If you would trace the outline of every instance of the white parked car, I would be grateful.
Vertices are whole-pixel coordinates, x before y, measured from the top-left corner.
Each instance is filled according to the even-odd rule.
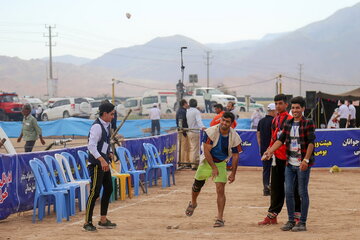
[[[94,101],[90,101],[91,108],[91,112],[90,119],[96,119],[99,115],[99,107],[101,104],[102,100],[92,100]]]
[[[136,97],[132,98],[127,98],[123,106],[121,103],[121,105],[119,104],[117,110],[120,115],[125,116],[131,108],[132,110],[131,115],[141,115],[142,99],[142,97]]]
[[[83,98],[59,98],[52,102],[54,103],[49,104],[49,108],[43,111],[42,116],[42,120],[45,121],[58,119],[62,118],[75,117],[89,118],[91,114],[91,106],[87,99]]]

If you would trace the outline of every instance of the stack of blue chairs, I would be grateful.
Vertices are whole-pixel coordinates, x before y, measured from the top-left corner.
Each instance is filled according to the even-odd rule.
[[[57,222],[61,222],[64,217],[69,221],[70,211],[70,201],[73,199],[70,199],[69,189],[65,187],[58,187],[54,185],[52,181],[49,177],[47,168],[39,159],[35,158],[32,160],[30,160],[30,166],[35,177],[36,187],[34,202],[33,215],[32,219],[35,223],[36,212],[36,208],[38,208],[38,216],[39,220],[43,220],[46,201],[52,202],[54,197],[54,208],[56,212]]]
[[[76,208],[75,207],[75,203],[76,191],[78,194],[79,198],[81,198],[80,189],[80,184],[76,183],[70,183],[66,177],[63,171],[63,170],[57,161],[54,157],[49,155],[45,155],[44,158],[46,164],[49,170],[51,179],[54,186],[58,187],[59,188],[69,188],[70,198],[75,200],[71,202],[70,209],[70,211],[71,215],[75,215]],[[81,212],[81,204],[79,204],[79,209]],[[56,171],[57,175],[56,177],[55,173]],[[80,203],[81,199],[79,199]],[[55,165],[55,170],[54,168]]]

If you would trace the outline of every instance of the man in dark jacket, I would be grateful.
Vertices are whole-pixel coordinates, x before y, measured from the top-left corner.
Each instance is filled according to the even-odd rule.
[[[275,103],[270,103],[267,108],[267,115],[259,121],[257,128],[257,139],[260,150],[260,155],[262,156],[269,146],[270,145],[272,128],[271,130],[271,128],[273,119],[276,114],[275,105]],[[266,196],[270,196],[270,177],[271,165],[271,161],[262,161],[263,167],[263,195]]]
[[[183,166],[187,168],[191,168],[191,165],[189,159],[189,140],[187,135],[186,130],[183,130],[179,132],[178,136],[178,140],[180,143],[180,162],[179,166]],[[178,128],[188,128],[188,126],[186,116],[186,112],[189,106],[186,100],[182,99],[180,102],[180,107],[177,112],[176,115],[176,123]]]

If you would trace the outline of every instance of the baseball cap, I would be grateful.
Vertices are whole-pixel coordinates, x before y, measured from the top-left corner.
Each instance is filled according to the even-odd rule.
[[[271,103],[267,106],[267,110],[275,110],[275,103]]]

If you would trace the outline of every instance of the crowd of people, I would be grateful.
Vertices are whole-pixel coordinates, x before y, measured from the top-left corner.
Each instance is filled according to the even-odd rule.
[[[353,104],[353,100],[348,100],[346,105],[345,100],[340,100],[340,106],[334,110],[334,112],[331,117],[328,123],[327,128],[352,128],[356,127],[356,109]]]
[[[284,231],[306,231],[307,214],[309,209],[309,197],[308,190],[311,168],[314,163],[314,153],[315,127],[313,121],[304,117],[305,101],[303,97],[296,97],[290,100],[292,116],[287,112],[288,100],[284,94],[279,94],[274,97],[274,103],[267,105],[267,116],[256,121],[257,137],[261,159],[263,163],[263,196],[270,196],[270,205],[265,218],[257,224],[262,225],[277,224],[277,218],[286,202],[288,217],[288,222],[280,228]],[[220,103],[214,106],[215,116],[210,123],[210,127],[206,128],[202,121],[201,113],[197,107],[197,102],[194,98],[188,102],[183,98],[176,114],[176,123],[180,131],[178,135],[180,144],[179,155],[179,166],[196,171],[191,191],[191,199],[185,211],[186,216],[192,216],[198,204],[197,200],[207,179],[211,176],[216,186],[218,213],[213,227],[223,227],[225,223],[223,215],[226,201],[225,192],[225,186],[227,182],[234,183],[239,159],[239,155],[242,151],[242,140],[235,130],[237,117],[234,113],[234,103],[229,102],[225,108]],[[115,115],[114,105],[107,101],[103,101],[99,107],[99,117],[95,121],[90,129],[88,143],[91,184],[90,193],[87,205],[85,222],[83,228],[87,231],[95,231],[96,227],[92,224],[92,215],[96,199],[100,196],[100,188],[104,189],[101,201],[101,216],[98,226],[112,228],[117,225],[106,218],[109,200],[112,190],[112,183],[109,165],[114,156],[110,146],[111,129],[116,129],[116,121],[113,127]],[[38,126],[36,118],[31,115],[31,108],[30,104],[25,104],[22,110],[23,117],[23,125],[18,141],[25,140],[25,152],[31,152],[38,137],[43,145],[45,144],[40,127]],[[337,111],[337,116],[332,119],[338,119],[339,128],[355,126],[355,119],[356,111],[350,100],[346,106],[344,101],[340,101],[341,105]],[[152,124],[152,135],[160,134],[160,111],[155,103],[150,112],[150,117]],[[227,162],[232,158],[231,172],[227,177]],[[202,147],[202,153],[200,156],[200,147]],[[204,131],[200,140],[201,132]]]

